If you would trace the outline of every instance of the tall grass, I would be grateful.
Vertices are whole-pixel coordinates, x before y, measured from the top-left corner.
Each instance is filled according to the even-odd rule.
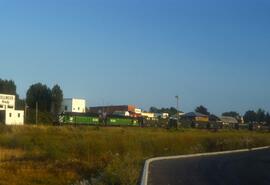
[[[169,130],[149,128],[131,128],[67,127],[37,126],[10,127],[0,126],[0,154],[5,153],[4,157],[0,158],[0,184],[14,184],[18,185],[41,184],[51,184],[55,185],[66,184],[91,184],[102,185],[106,184],[111,185],[134,185],[138,183],[140,173],[144,160],[151,157],[167,155],[174,155],[235,149],[259,146],[270,145],[270,137],[269,133],[259,133],[244,131],[222,131],[214,133],[203,130]]]

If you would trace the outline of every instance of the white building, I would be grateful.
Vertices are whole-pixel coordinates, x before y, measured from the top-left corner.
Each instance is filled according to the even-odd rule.
[[[15,97],[14,95],[0,94],[0,123],[8,125],[23,125],[24,123],[24,111],[16,110],[15,109]]]
[[[82,99],[68,98],[65,99],[64,98],[61,106],[61,112],[71,112],[84,113],[86,112],[85,108],[86,110],[86,100]]]
[[[155,117],[155,113],[147,112],[143,112],[142,111],[141,116],[147,119],[148,120],[155,120],[158,118]]]
[[[135,113],[137,114],[141,114],[142,112],[142,110],[138,108],[135,108]]]
[[[155,117],[156,117],[160,118],[165,119],[169,118],[169,113],[155,113]]]

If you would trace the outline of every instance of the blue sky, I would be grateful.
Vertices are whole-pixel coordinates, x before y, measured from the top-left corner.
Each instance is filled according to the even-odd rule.
[[[0,0],[0,59],[1,69],[0,78],[12,79],[16,82],[19,95],[23,98],[29,86],[34,83],[41,82],[51,87],[56,83],[61,86],[66,97],[77,97],[86,98],[91,106],[106,104],[134,104],[147,110],[150,106],[164,107],[175,106],[175,95],[179,94],[181,110],[191,111],[198,105],[205,105],[211,112],[219,114],[225,111],[235,110],[241,113],[249,109],[262,108],[270,112],[270,88],[269,84],[270,76],[270,1],[265,0],[135,0],[25,0]]]

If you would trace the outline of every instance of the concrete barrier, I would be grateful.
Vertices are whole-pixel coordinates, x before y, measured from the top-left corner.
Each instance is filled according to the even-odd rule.
[[[143,169],[141,181],[140,185],[147,185],[148,183],[148,179],[149,167],[150,163],[155,162],[153,161],[166,160],[175,159],[188,158],[195,157],[210,156],[226,154],[238,153],[243,152],[253,151],[257,150],[261,150],[270,148],[270,146],[263,146],[265,147],[260,147],[247,149],[243,149],[227,151],[216,152],[206,153],[190,154],[186,155],[170,156],[159,157],[151,158],[145,161],[145,164]]]

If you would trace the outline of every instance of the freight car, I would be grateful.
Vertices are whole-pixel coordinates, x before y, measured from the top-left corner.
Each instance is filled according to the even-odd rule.
[[[98,114],[84,113],[76,113],[66,112],[59,115],[59,124],[82,125],[93,125],[100,126],[104,125],[111,126],[140,126],[140,123],[138,119],[127,117],[121,116],[109,115],[104,118],[100,118]]]

